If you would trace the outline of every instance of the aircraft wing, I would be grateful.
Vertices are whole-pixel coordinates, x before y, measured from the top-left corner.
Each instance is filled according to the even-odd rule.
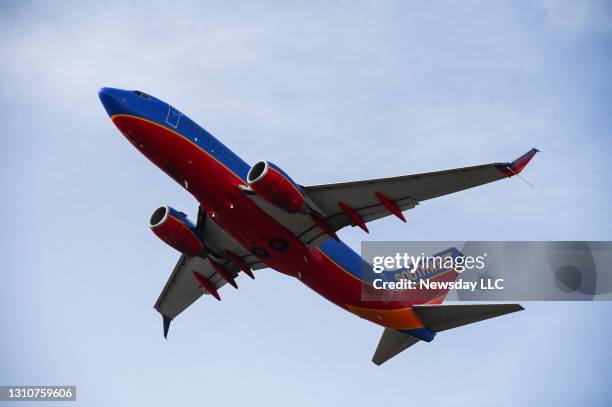
[[[488,164],[427,173],[387,178],[302,187],[304,192],[312,207],[318,211],[320,216],[315,219],[309,214],[293,215],[274,207],[258,196],[252,197],[262,208],[295,234],[308,246],[317,246],[341,229],[347,226],[359,226],[367,232],[366,223],[392,214],[405,221],[402,212],[413,208],[423,201],[474,187],[513,176],[518,175],[539,150],[534,148],[512,162]]]
[[[237,286],[235,279],[241,270],[245,271],[245,266],[252,277],[251,271],[267,267],[258,261],[254,256],[207,218],[200,211],[198,217],[198,227],[203,231],[208,257],[192,257],[181,255],[168,280],[154,306],[157,311],[162,315],[164,324],[164,336],[167,337],[170,322],[178,315],[204,294],[210,294],[219,299],[218,289],[229,283]]]
[[[335,231],[347,226],[361,226],[367,231],[365,223],[394,214],[405,221],[401,212],[413,208],[423,201],[474,187],[516,175],[522,170],[538,151],[534,148],[513,162],[503,163],[495,163],[427,173],[387,178],[305,187],[304,192],[325,215],[324,221]]]

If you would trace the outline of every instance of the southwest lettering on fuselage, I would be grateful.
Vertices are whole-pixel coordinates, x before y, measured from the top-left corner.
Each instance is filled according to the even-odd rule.
[[[415,189],[413,176],[305,188],[297,183],[283,170],[271,163],[262,160],[251,167],[206,130],[169,104],[142,92],[102,87],[99,96],[108,114],[121,133],[144,155],[196,198],[201,208],[196,226],[182,213],[166,206],[159,208],[151,217],[150,226],[160,238],[183,254],[156,305],[164,320],[164,335],[168,332],[169,322],[205,291],[220,299],[217,290],[224,281],[238,287],[234,279],[240,270],[252,276],[249,268],[256,262],[296,278],[335,304],[365,319],[424,341],[431,341],[436,332],[425,325],[414,305],[429,301],[439,304],[443,298],[421,298],[410,301],[366,301],[362,299],[363,281],[361,277],[362,258],[337,238],[334,232],[348,225],[358,226],[366,231],[365,222],[392,214],[405,221],[402,211],[416,206],[420,200],[429,199],[432,188]],[[513,162],[445,171],[447,190],[434,190],[431,198],[512,176],[521,171],[537,151],[533,149]],[[225,242],[214,251],[206,240],[212,223],[235,243]],[[432,270],[419,270],[420,277],[427,282],[442,277],[453,281],[456,276],[446,272],[429,275]],[[190,259],[202,259],[193,266],[209,271],[181,269],[190,265]],[[414,195],[407,199],[403,190],[413,188]],[[351,187],[351,194],[344,194],[342,188]],[[252,258],[256,261],[246,265],[245,258]],[[387,359],[375,356],[376,364]],[[431,173],[430,179],[435,180],[438,175]],[[184,296],[169,299],[165,295]]]

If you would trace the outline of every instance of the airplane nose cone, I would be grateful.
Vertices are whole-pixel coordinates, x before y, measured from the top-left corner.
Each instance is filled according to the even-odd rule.
[[[125,99],[122,95],[122,91],[118,89],[106,87],[104,87],[99,90],[98,94],[101,101],[103,105],[109,116],[113,117],[112,116],[116,114],[121,113],[125,110]]]

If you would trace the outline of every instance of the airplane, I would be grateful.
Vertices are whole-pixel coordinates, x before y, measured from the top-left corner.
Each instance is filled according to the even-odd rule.
[[[99,97],[112,122],[133,146],[192,195],[199,204],[195,224],[182,212],[166,205],[156,209],[150,217],[150,229],[162,240],[180,253],[179,259],[154,306],[163,318],[163,332],[166,340],[171,321],[205,293],[220,301],[219,289],[227,283],[238,289],[236,279],[241,272],[254,279],[253,271],[268,267],[295,278],[341,308],[381,326],[384,330],[372,360],[378,366],[418,342],[431,342],[438,332],[522,310],[520,304],[443,305],[444,293],[436,298],[405,299],[401,301],[364,301],[361,296],[364,283],[361,274],[362,257],[339,239],[337,232],[347,226],[358,227],[369,233],[366,223],[392,215],[405,222],[404,212],[426,200],[518,175],[539,150],[533,149],[512,162],[495,163],[420,174],[322,185],[306,186],[297,183],[281,168],[269,161],[260,161],[251,166],[186,115],[171,105],[144,92],[105,87],[99,90]]]

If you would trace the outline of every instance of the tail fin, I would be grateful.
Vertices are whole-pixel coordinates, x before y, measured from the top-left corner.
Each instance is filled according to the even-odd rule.
[[[523,310],[524,308],[518,304],[481,304],[477,305],[431,305],[413,306],[413,309],[427,328],[434,332],[438,332],[454,328],[487,319]],[[419,341],[419,340],[411,336],[392,329],[386,328],[382,335],[372,360],[376,365],[380,365]]]

